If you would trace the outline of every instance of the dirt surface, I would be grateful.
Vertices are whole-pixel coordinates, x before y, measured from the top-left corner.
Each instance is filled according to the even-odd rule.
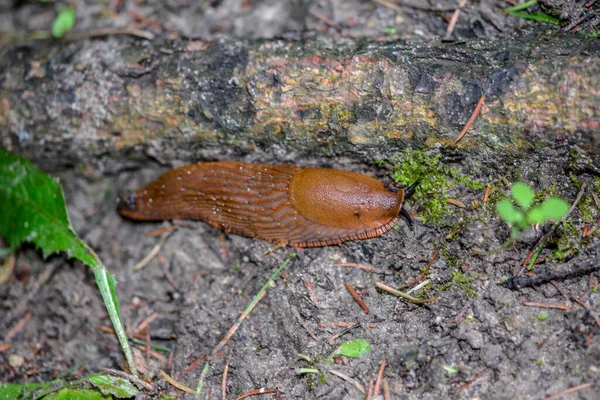
[[[411,229],[402,219],[393,230],[378,238],[329,247],[295,251],[285,247],[265,255],[271,244],[260,240],[225,235],[201,222],[178,222],[174,230],[156,237],[148,235],[170,223],[135,223],[121,218],[115,210],[118,191],[135,189],[159,176],[167,168],[152,163],[144,170],[123,169],[116,175],[97,177],[92,171],[67,170],[57,175],[63,185],[74,229],[94,249],[119,282],[117,289],[127,330],[171,350],[147,354],[143,344],[135,351],[154,383],[160,381],[159,369],[166,370],[177,380],[195,389],[205,361],[197,359],[209,355],[277,266],[292,252],[297,255],[227,344],[211,361],[205,385],[207,398],[220,398],[224,366],[229,361],[228,399],[257,388],[280,389],[274,398],[365,398],[354,385],[333,375],[297,375],[298,368],[311,367],[342,372],[365,387],[375,380],[382,361],[387,360],[384,375],[393,398],[420,399],[452,398],[539,399],[588,382],[597,384],[569,395],[575,399],[599,399],[600,331],[593,318],[600,312],[598,272],[512,291],[503,284],[552,224],[523,233],[510,248],[481,258],[472,254],[499,248],[510,236],[510,228],[495,215],[493,203],[508,194],[511,182],[524,181],[539,191],[555,189],[556,195],[573,203],[583,182],[587,185],[578,207],[550,237],[533,271],[552,271],[565,262],[570,269],[600,257],[600,238],[597,233],[584,237],[580,230],[598,223],[600,211],[591,193],[600,196],[596,165],[586,163],[584,155],[567,146],[495,160],[484,152],[475,157],[465,151],[428,150],[430,154],[442,154],[442,163],[493,187],[488,203],[481,205],[485,191],[458,185],[449,194],[468,208],[446,207],[454,213],[437,222],[416,223]],[[13,273],[0,286],[0,335],[11,347],[0,352],[0,379],[4,382],[38,382],[62,376],[77,377],[98,371],[101,367],[123,368],[123,356],[114,335],[101,328],[111,326],[90,270],[59,255],[44,261],[34,249],[26,246],[15,255]],[[456,2],[431,2],[428,7],[442,11],[403,6],[400,13],[371,1],[314,1],[113,2],[108,7],[77,1],[79,31],[130,26],[134,22],[165,33],[175,31],[207,41],[230,34],[259,38],[328,35],[339,41],[346,36],[374,39],[415,38],[438,39],[444,36]],[[452,35],[454,39],[507,36],[526,23],[501,13],[507,2],[483,0],[464,9]],[[46,27],[53,21],[54,4],[16,1],[18,7],[2,6],[0,26],[19,32]],[[300,159],[297,164],[327,166],[370,174],[384,181],[389,178],[387,169],[373,165],[373,159],[396,157],[378,150],[359,158]],[[440,297],[438,302],[417,306],[375,289],[376,281],[407,292],[430,263],[428,297]],[[323,360],[343,341],[360,338],[368,340],[373,350],[359,359],[339,357],[329,366]],[[274,150],[245,156],[241,161],[274,163],[285,157]],[[335,266],[342,262],[368,264],[388,273],[375,273]],[[347,292],[346,281],[355,288],[370,310],[367,315]],[[138,272],[133,267],[161,242],[160,253]],[[406,203],[417,217],[425,211],[412,199]],[[523,302],[554,304],[561,308],[526,306]],[[297,356],[302,352],[315,362],[311,365]],[[353,328],[331,326],[340,323],[357,323]],[[162,382],[164,392],[180,392]]]

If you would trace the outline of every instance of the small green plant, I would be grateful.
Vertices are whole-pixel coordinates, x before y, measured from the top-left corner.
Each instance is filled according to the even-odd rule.
[[[477,296],[477,292],[471,285],[471,281],[459,268],[455,268],[452,272],[452,280],[455,285],[464,292],[466,296]]]
[[[329,357],[327,358],[326,363],[329,364],[332,362],[334,356],[340,355],[352,358],[358,358],[368,353],[371,349],[369,342],[363,339],[357,339],[342,343],[337,349],[333,351]]]
[[[569,204],[563,200],[553,197],[548,198],[541,204],[532,207],[535,197],[534,191],[524,183],[518,182],[512,186],[511,193],[514,200],[520,208],[515,207],[509,199],[503,199],[497,203],[496,209],[501,218],[507,223],[512,226],[512,232],[511,237],[514,239],[521,231],[526,229],[530,226],[534,226],[540,224],[553,220],[559,220],[565,216],[569,208]]]
[[[76,14],[74,9],[70,7],[65,7],[60,9],[53,23],[51,32],[53,36],[58,39],[64,37],[67,33],[71,31],[75,23]]]
[[[333,357],[340,355],[352,358],[359,358],[371,351],[371,347],[368,341],[364,339],[355,339],[343,343],[330,354],[325,361],[325,365],[329,365],[333,361]],[[306,355],[302,354],[298,354],[298,358],[305,360],[309,364],[309,368],[299,368],[297,372],[300,374],[322,374],[322,380],[324,376],[321,370],[317,368],[317,360],[313,359]],[[325,370],[329,370],[329,366],[322,369]]]
[[[537,313],[536,318],[540,321],[545,321],[548,317],[549,316],[547,312],[542,310],[543,311],[538,312],[538,315]]]

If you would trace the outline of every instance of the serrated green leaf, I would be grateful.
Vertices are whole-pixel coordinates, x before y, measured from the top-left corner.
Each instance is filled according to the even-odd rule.
[[[41,250],[44,257],[57,252],[66,252],[70,258],[76,258],[92,268],[100,267],[100,263],[89,247],[79,239],[73,231],[68,217],[62,189],[56,181],[47,175],[41,172],[29,161],[14,155],[0,148],[0,202],[3,206],[0,215],[0,233],[6,241],[9,247],[15,248],[25,241],[35,244],[37,248]]]
[[[116,282],[113,276],[109,274],[95,254],[74,232],[69,220],[61,186],[49,176],[39,171],[30,161],[16,156],[0,148],[0,204],[4,205],[0,213],[0,235],[3,236],[10,248],[15,248],[25,241],[35,244],[45,257],[53,253],[64,252],[71,258],[76,258],[92,268],[94,275],[123,351],[133,373],[136,374],[136,369],[119,311],[119,306],[115,288]]]
[[[509,224],[520,224],[524,217],[522,213],[513,206],[511,202],[507,199],[503,199],[496,204],[496,209],[498,213],[503,220]]]
[[[535,194],[532,189],[523,183],[517,181],[512,187],[511,192],[513,197],[518,204],[525,210],[529,209],[529,208],[533,202]]]
[[[123,378],[101,374],[89,376],[89,381],[104,394],[109,394],[119,398],[128,398],[136,396],[139,392],[139,389],[129,381]]]
[[[529,224],[540,224],[545,223],[547,219],[541,206],[536,206],[528,212],[527,217]]]
[[[541,207],[546,218],[548,219],[559,220],[564,217],[567,213],[570,207],[568,203],[561,199],[555,198],[549,198],[542,203]]]
[[[360,357],[368,353],[371,349],[369,342],[363,339],[357,339],[342,343],[333,353],[332,356],[338,355],[342,355],[347,357],[356,358]]]
[[[75,18],[76,14],[74,9],[70,7],[66,7],[59,10],[58,14],[55,19],[52,26],[52,34],[56,39],[64,37],[67,33],[71,31],[75,23]]]

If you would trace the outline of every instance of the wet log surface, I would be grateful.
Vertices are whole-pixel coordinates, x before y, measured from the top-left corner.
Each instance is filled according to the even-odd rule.
[[[482,42],[415,44],[402,42],[310,41],[305,42],[225,40],[216,43],[149,41],[122,36],[57,44],[34,43],[6,49],[0,62],[0,129],[2,146],[33,159],[46,170],[57,171],[81,163],[110,171],[151,158],[166,162],[176,159],[187,162],[217,157],[227,151],[245,154],[258,149],[276,148],[285,153],[327,155],[354,152],[369,148],[398,149],[402,147],[455,146],[454,141],[482,95],[485,99],[484,108],[466,138],[456,145],[461,148],[491,150],[500,156],[536,146],[576,145],[599,154],[600,102],[600,43],[581,36],[536,30],[497,42]]]

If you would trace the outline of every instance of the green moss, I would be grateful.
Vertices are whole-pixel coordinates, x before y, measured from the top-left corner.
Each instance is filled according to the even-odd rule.
[[[401,185],[408,186],[420,179],[421,183],[416,188],[415,197],[424,205],[423,222],[440,222],[443,216],[455,213],[453,209],[447,208],[448,190],[462,183],[471,189],[483,189],[483,185],[473,179],[472,175],[463,175],[460,170],[446,167],[441,164],[441,154],[432,155],[420,150],[404,149],[401,159],[393,160],[394,172],[391,177]]]
[[[578,206],[578,212],[583,222],[590,225],[594,224],[597,218],[597,214],[594,201],[591,195],[583,195]]]
[[[589,240],[589,238],[583,238],[580,229],[572,222],[568,221],[563,223],[559,232],[560,236],[550,241],[552,243],[556,245],[556,250],[550,255],[550,259],[559,260],[563,260],[571,257],[577,254],[585,248],[586,244]]]
[[[428,297],[427,295],[429,290],[431,286],[431,282],[429,282],[418,292],[416,297],[420,299],[424,299]]]
[[[452,279],[454,284],[459,288],[468,296],[477,296],[477,292],[471,287],[471,283],[469,278],[459,269],[457,268],[452,271]]]
[[[444,292],[453,289],[461,290],[468,296],[477,296],[477,292],[472,288],[471,284],[471,280],[477,278],[476,274],[471,274],[471,276],[468,276],[462,272],[459,268],[455,268],[452,272],[452,280],[446,284],[436,285],[436,291],[440,292]]]

